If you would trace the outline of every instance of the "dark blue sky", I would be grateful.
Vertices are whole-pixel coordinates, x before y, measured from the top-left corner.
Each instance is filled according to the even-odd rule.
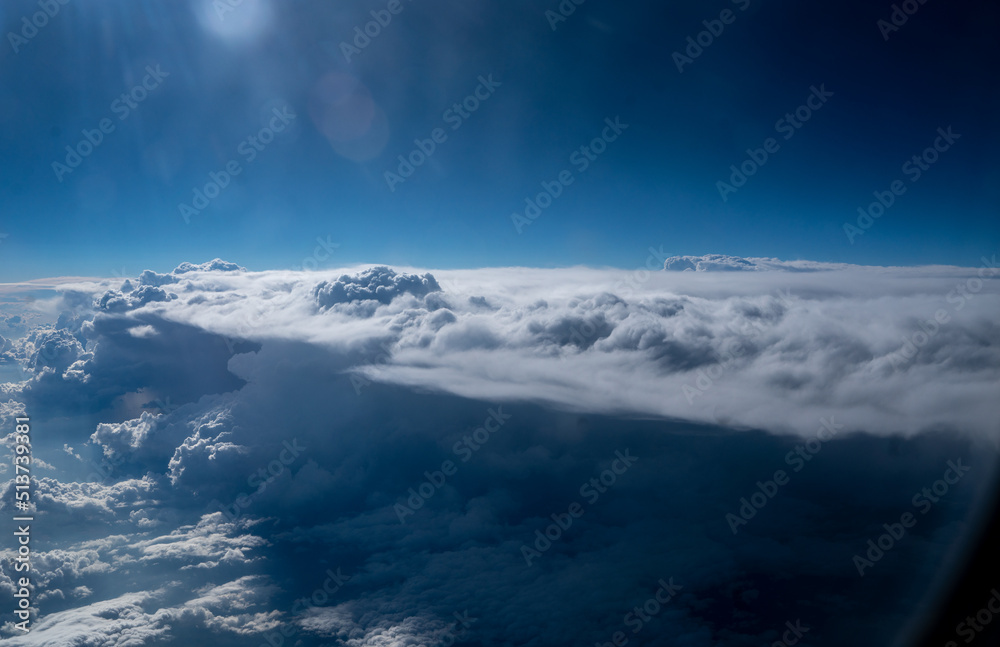
[[[10,0],[0,10],[2,179],[0,189],[0,281],[66,274],[113,275],[223,257],[253,269],[303,266],[321,239],[340,244],[328,258],[322,249],[315,266],[376,262],[436,267],[605,265],[639,267],[651,245],[676,254],[720,253],[884,265],[938,263],[974,266],[997,246],[998,162],[997,8],[987,3],[926,2],[885,40],[876,22],[890,18],[892,3],[852,2],[819,5],[757,0],[621,4],[589,0],[553,30],[545,12],[559,9],[557,1],[400,0],[390,21],[348,63],[343,46],[391,3],[247,0],[220,16],[210,2],[70,1],[36,30],[25,25],[39,9],[37,2]],[[898,179],[907,191],[852,243],[842,227]],[[746,183],[723,201],[717,185],[771,136],[779,147]],[[520,234],[510,218],[566,169],[573,182]],[[726,9],[730,24],[679,73],[673,57]],[[934,144],[938,127],[962,135],[915,181],[902,165]],[[434,153],[403,182],[389,186],[385,174],[440,128]],[[240,173],[197,215],[178,209],[232,162]],[[629,126],[583,169],[571,155],[600,135],[615,117]],[[814,85],[834,94],[793,132],[776,123],[807,101]],[[87,152],[84,129],[101,142],[69,173],[52,166],[68,163],[66,146]],[[479,90],[472,112],[452,108]]]

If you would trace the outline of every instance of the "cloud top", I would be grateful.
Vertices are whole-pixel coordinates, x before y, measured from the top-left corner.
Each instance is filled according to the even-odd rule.
[[[839,263],[827,263],[801,260],[795,261],[785,261],[775,258],[767,258],[757,257],[745,258],[731,255],[713,254],[693,255],[675,256],[668,258],[664,261],[664,270],[671,272],[736,272],[785,271],[794,272],[848,269],[852,266]]]
[[[27,389],[46,387],[55,399],[59,374],[76,399],[85,398],[87,385],[106,384],[110,378],[87,373],[120,373],[121,358],[139,358],[155,351],[158,362],[167,361],[175,344],[202,348],[203,375],[217,374],[224,359],[210,339],[221,336],[232,351],[235,343],[296,343],[316,347],[336,371],[357,375],[369,382],[386,382],[476,398],[542,402],[571,410],[658,417],[784,432],[810,433],[818,419],[836,411],[858,429],[884,435],[956,428],[988,435],[996,432],[990,386],[1000,381],[1000,330],[994,318],[1000,306],[995,256],[978,267],[881,268],[767,261],[788,271],[761,271],[763,260],[713,256],[678,261],[670,266],[698,270],[644,273],[580,268],[545,270],[521,268],[423,271],[374,266],[324,273],[231,271],[234,264],[217,261],[199,266],[226,269],[171,274],[169,294],[144,274],[134,292],[107,291],[93,313],[64,318],[80,329],[37,331],[13,344],[10,355],[32,359],[34,371],[48,365],[48,375],[37,375]],[[167,366],[160,374],[179,374],[180,368]],[[721,273],[706,268],[742,268]]]
[[[344,274],[333,281],[323,281],[314,288],[314,295],[319,306],[325,309],[340,304],[371,300],[388,305],[395,297],[405,294],[421,297],[441,289],[434,277],[429,272],[422,275],[399,273],[385,266],[376,266],[353,275]]]
[[[871,268],[799,263],[791,271],[657,272],[581,268],[445,270],[361,266],[326,272],[248,272],[217,261],[186,271],[72,284],[39,305],[49,318],[0,343],[28,376],[0,393],[0,437],[12,443],[14,415],[28,410],[39,427],[34,502],[42,527],[63,529],[36,554],[41,620],[28,637],[0,625],[13,645],[80,644],[273,644],[289,628],[286,644],[444,644],[463,631],[461,619],[471,612],[469,641],[548,645],[606,641],[628,609],[654,593],[656,579],[677,576],[685,588],[656,621],[691,644],[768,644],[793,600],[825,613],[816,632],[841,645],[841,617],[855,617],[878,642],[917,607],[914,585],[958,544],[930,527],[901,546],[896,568],[887,560],[862,583],[850,569],[850,556],[921,487],[940,477],[944,461],[986,455],[969,447],[997,437],[995,391],[1000,378],[1000,290],[994,257],[978,268]],[[794,448],[823,427],[838,437],[751,526],[734,536],[723,515],[779,467],[793,470]],[[523,549],[573,501],[587,501],[586,513],[535,562],[526,564]],[[763,598],[740,626],[714,621],[771,584],[780,573],[783,595]],[[939,528],[957,527],[977,497],[973,488],[955,488]],[[580,485],[614,477],[614,487],[593,500]],[[9,564],[2,564],[0,592],[15,591]],[[621,451],[638,460],[625,474],[614,467]],[[986,484],[990,471],[980,462],[967,477]],[[13,481],[0,490],[0,508],[13,502]]]

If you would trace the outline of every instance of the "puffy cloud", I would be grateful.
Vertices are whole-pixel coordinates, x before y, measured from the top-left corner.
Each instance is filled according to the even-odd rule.
[[[286,645],[446,643],[457,613],[471,613],[470,640],[536,645],[607,643],[628,610],[654,594],[658,579],[673,577],[686,588],[639,639],[670,635],[691,645],[768,644],[791,612],[836,645],[850,638],[838,621],[851,616],[857,630],[884,645],[918,604],[914,583],[931,577],[943,556],[962,544],[961,527],[973,527],[974,503],[992,474],[981,445],[996,438],[994,394],[1000,368],[997,278],[978,269],[820,267],[803,261],[779,271],[633,273],[591,269],[435,271],[360,267],[321,272],[250,272],[220,261],[133,280],[127,309],[89,309],[106,284],[72,284],[77,327],[36,329],[13,347],[25,364],[50,347],[35,376],[0,403],[0,431],[9,437],[11,414],[25,404],[45,430],[36,451],[59,469],[58,478],[41,478],[35,496],[39,527],[60,528],[59,545],[38,554],[42,617],[32,633],[11,644],[259,644],[281,629],[295,632]],[[972,456],[974,470],[895,552],[861,581],[850,558],[954,458]],[[844,430],[736,536],[724,518],[779,468],[793,471],[787,457],[831,415]],[[609,469],[617,451],[631,451],[639,460],[529,567],[521,550],[574,501],[583,501],[580,486]],[[401,520],[399,510],[447,460],[460,470]],[[104,483],[80,483],[93,456],[122,457]],[[130,301],[166,278],[176,299]],[[351,576],[340,590],[326,585],[338,567]],[[502,430],[476,442],[475,435],[500,418]],[[948,321],[930,325],[942,308]],[[56,403],[77,404],[67,415]]]
[[[91,436],[89,440],[102,446],[106,455],[111,456],[117,454],[129,454],[144,445],[151,433],[156,429],[157,419],[161,417],[144,411],[140,418],[117,423],[99,423],[96,430]]]
[[[139,287],[163,287],[161,286],[177,283],[178,279],[173,273],[162,274],[149,270],[144,270],[138,278],[137,281]],[[129,282],[129,292],[136,288],[131,286],[131,282]],[[125,285],[123,282],[123,291],[125,291]]]
[[[25,646],[42,647],[70,646],[89,647],[125,647],[144,644],[166,635],[170,628],[163,617],[156,618],[144,612],[143,607],[158,600],[163,591],[146,593],[134,593],[45,617],[40,619],[29,634],[12,636],[5,642],[13,647]],[[5,627],[9,633],[13,633],[13,627]]]
[[[666,259],[664,263],[664,269],[668,271],[754,271],[762,268],[748,259],[725,255],[711,254],[702,256],[676,256]]]
[[[122,512],[137,506],[150,505],[149,495],[156,486],[154,477],[147,476],[140,479],[128,479],[109,485],[98,483],[62,482],[51,477],[37,478],[33,498],[37,506],[55,517],[62,515],[76,516],[78,520],[109,522],[121,519]],[[12,481],[5,484],[2,490],[5,502],[14,500],[15,485]]]
[[[250,526],[251,522],[226,523],[221,512],[203,516],[195,525],[183,526],[166,535],[133,543],[131,548],[139,552],[139,562],[161,562],[167,560],[185,564],[180,568],[212,568],[224,561],[243,565],[256,559],[250,555],[258,548],[269,544],[264,538],[248,533],[234,533]]]
[[[242,267],[235,263],[224,261],[221,259],[217,258],[211,261],[199,264],[195,264],[188,262],[181,263],[178,267],[173,270],[173,274],[183,274],[193,272],[247,272],[246,268]]]
[[[176,295],[169,294],[161,288],[148,285],[142,285],[126,293],[119,291],[109,291],[102,295],[98,302],[98,307],[104,311],[118,313],[133,310],[149,303],[167,301],[172,298],[176,298]]]
[[[188,437],[177,447],[168,465],[171,482],[175,485],[186,485],[202,480],[204,474],[216,471],[230,471],[239,463],[238,458],[247,453],[246,448],[229,440],[233,437],[230,413],[224,410],[214,410],[196,422],[193,435]]]
[[[27,323],[22,315],[16,314],[8,315],[0,314],[0,332],[9,336],[14,337],[23,335],[27,328]]]
[[[775,258],[744,258],[730,255],[712,254],[697,256],[686,255],[667,258],[664,262],[665,271],[690,272],[728,272],[751,271],[815,271],[843,269],[848,269],[850,265],[839,263],[826,263],[811,261],[785,261]]]
[[[240,638],[270,630],[277,626],[280,613],[272,609],[271,598],[280,590],[264,575],[237,574],[261,558],[252,554],[269,544],[266,540],[247,531],[258,522],[244,520],[230,524],[217,513],[202,516],[196,524],[183,524],[166,534],[150,536],[148,529],[125,528],[126,534],[102,536],[97,539],[68,543],[65,548],[43,550],[54,542],[33,545],[31,578],[35,605],[43,610],[26,636],[7,622],[0,631],[11,638],[10,644],[33,645],[99,645],[168,644],[183,643],[193,632],[218,636],[220,645],[240,645]],[[5,556],[0,575],[0,592],[15,592],[13,558]],[[43,506],[34,514],[42,519],[31,524],[36,533],[56,521]],[[97,596],[101,600],[79,607],[81,600]],[[64,531],[60,535],[63,544],[72,533]],[[131,505],[149,508],[148,504],[133,501]],[[102,528],[90,518],[91,530]],[[80,527],[80,520],[63,528]]]
[[[465,627],[460,631],[440,619],[411,615],[412,610],[384,613],[377,617],[367,614],[363,617],[351,610],[359,606],[348,603],[332,608],[312,611],[300,624],[303,628],[317,635],[335,638],[348,647],[381,647],[385,646],[414,647],[421,645],[449,644],[454,642],[457,635],[464,632]]]
[[[0,365],[12,365],[16,363],[17,359],[13,352],[14,346],[11,341],[0,336]]]
[[[259,604],[271,588],[263,578],[248,576],[220,586],[206,586],[197,591],[195,597],[174,606],[163,603],[183,594],[176,580],[155,590],[129,593],[107,600],[45,616],[37,621],[29,634],[17,633],[9,622],[1,630],[12,635],[5,643],[17,647],[132,647],[150,644],[191,644],[192,640],[209,640],[218,645],[245,645],[246,636],[270,630],[277,625],[274,612],[236,612]]]
[[[60,373],[64,371],[84,354],[83,346],[69,331],[61,329],[40,329],[30,334],[22,345],[22,352],[27,354],[27,367],[36,372],[40,372],[44,369],[48,368]]]
[[[577,411],[645,415],[805,434],[828,410],[840,411],[859,430],[888,434],[947,428],[994,434],[989,386],[998,378],[997,282],[989,263],[983,268],[874,268],[810,264],[804,261],[784,264],[816,271],[667,272],[649,275],[639,282],[628,273],[611,270],[501,270],[437,271],[457,293],[441,290],[435,275],[376,267],[333,273],[337,278],[315,280],[316,273],[213,271],[191,271],[176,275],[178,300],[148,302],[128,312],[99,314],[86,327],[90,359],[64,334],[61,366],[80,355],[76,370],[46,378],[79,393],[126,384],[183,402],[240,387],[224,367],[240,341],[305,343],[326,350],[331,367],[358,372],[365,380],[389,382],[479,398],[530,399]],[[140,356],[171,380],[122,372]],[[165,345],[190,344],[204,334],[203,351],[179,356]],[[194,380],[181,378],[181,362],[201,365]],[[226,341],[209,351],[210,337]],[[28,391],[41,392],[41,384],[29,384]]]
[[[246,269],[234,263],[226,262],[219,258],[202,264],[182,263],[170,273],[163,274],[148,270],[143,271],[134,283],[129,279],[125,279],[117,290],[108,290],[98,300],[96,305],[103,311],[118,313],[133,310],[149,303],[166,301],[177,298],[177,294],[169,293],[162,288],[179,282],[181,275],[196,273],[221,272],[246,272]]]
[[[399,274],[385,266],[371,268],[354,275],[344,274],[334,281],[323,281],[315,287],[314,292],[317,302],[321,308],[328,308],[340,304],[370,300],[383,304],[387,304],[399,295],[408,294],[420,297],[440,290],[440,286],[430,273],[419,275],[403,273]]]
[[[194,273],[223,272],[246,272],[246,269],[237,264],[217,259],[199,264],[184,262],[179,265],[170,273],[162,274],[149,270],[142,271],[137,280],[138,286],[160,287],[165,285],[176,284],[179,280],[179,275]]]
[[[589,286],[563,287],[577,292],[547,297],[541,306],[528,285],[518,300],[495,295],[499,308],[490,314],[455,301],[449,311],[457,320],[441,327],[429,326],[431,314],[411,310],[406,326],[393,330],[387,311],[384,318],[392,354],[364,372],[369,379],[436,388],[471,397],[543,400],[572,410],[662,416],[805,434],[826,411],[841,411],[858,429],[879,433],[913,433],[938,427],[995,434],[988,389],[1000,376],[1000,355],[994,350],[1000,338],[992,314],[1000,303],[995,279],[980,282],[980,292],[964,299],[955,288],[979,281],[976,270],[873,270],[854,268],[850,270],[803,273],[746,272],[720,282],[710,274],[688,273],[652,277],[634,294],[623,299],[595,276]],[[906,405],[886,408],[884,403],[902,400]],[[933,320],[937,314],[948,321],[939,325]]]
[[[44,367],[23,388],[29,406],[50,410],[73,411],[106,407],[117,401],[128,407],[135,418],[140,414],[142,404],[170,399],[180,404],[197,400],[204,395],[233,390],[242,383],[227,370],[227,363],[233,352],[219,336],[161,319],[147,311],[153,302],[132,311],[136,314],[99,312],[82,327],[88,340],[86,353],[67,331],[55,331],[45,334],[58,340],[49,354],[56,359],[45,360],[55,367]],[[46,356],[36,352],[30,336],[23,345],[32,355]],[[135,403],[127,402],[134,395]]]
[[[85,586],[80,586],[73,589],[71,593],[74,597],[82,599],[89,597],[94,594],[92,590]]]

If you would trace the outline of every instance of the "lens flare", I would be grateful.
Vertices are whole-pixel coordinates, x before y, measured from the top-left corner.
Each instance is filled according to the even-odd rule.
[[[389,135],[388,121],[382,109],[375,103],[369,90],[360,80],[348,74],[340,72],[332,72],[323,76],[314,84],[310,96],[308,110],[316,129],[323,134],[338,154],[354,161],[363,161],[372,159],[380,154],[388,141]]]
[[[202,28],[226,40],[235,42],[253,39],[268,29],[272,23],[273,11],[270,0],[192,0],[192,7]]]

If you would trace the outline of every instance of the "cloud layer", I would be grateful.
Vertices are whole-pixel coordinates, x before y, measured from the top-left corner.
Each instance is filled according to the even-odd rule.
[[[380,267],[325,274],[234,271],[220,260],[204,266],[228,271],[184,270],[139,281],[169,284],[171,292],[151,297],[141,286],[127,295],[104,290],[97,301],[106,314],[132,313],[123,320],[98,315],[81,334],[110,336],[112,328],[136,345],[154,347],[181,326],[253,344],[271,340],[313,344],[337,356],[343,370],[357,371],[364,379],[435,389],[469,397],[531,400],[585,412],[656,416],[804,434],[828,411],[839,411],[855,430],[884,435],[944,429],[990,435],[997,432],[991,393],[1000,373],[1000,332],[995,317],[1000,301],[992,260],[980,268],[875,268],[817,269],[807,272],[645,272],[504,269],[417,274]],[[50,347],[46,362],[64,363],[84,356],[84,349],[62,330],[23,344],[22,355]],[[102,363],[100,350],[77,366],[92,374]],[[123,353],[125,344],[117,340],[105,353]]]
[[[252,272],[219,260],[117,281],[74,282],[36,306],[49,320],[10,337],[4,351],[29,371],[27,380],[4,386],[0,432],[10,444],[12,415],[25,409],[39,427],[34,505],[39,529],[62,529],[36,556],[38,623],[26,637],[5,626],[11,645],[181,645],[210,636],[213,644],[410,645],[447,643],[540,645],[606,643],[616,631],[629,632],[630,644],[745,645],[774,642],[785,621],[804,620],[815,644],[836,645],[862,634],[883,645],[905,633],[946,559],[976,525],[976,497],[991,485],[996,429],[1000,292],[992,268],[885,268],[808,266],[811,271],[669,272],[515,268],[451,271],[363,266],[328,272]],[[965,460],[971,471],[894,551],[861,579],[851,559],[946,469],[946,460]],[[783,469],[792,480],[735,533],[726,518]],[[684,588],[633,634],[627,614],[671,578]],[[544,549],[538,533],[573,518]],[[13,593],[11,561],[4,559],[0,587]],[[796,447],[821,447],[797,463]],[[816,443],[824,424],[837,438]],[[622,455],[637,457],[622,471]]]

